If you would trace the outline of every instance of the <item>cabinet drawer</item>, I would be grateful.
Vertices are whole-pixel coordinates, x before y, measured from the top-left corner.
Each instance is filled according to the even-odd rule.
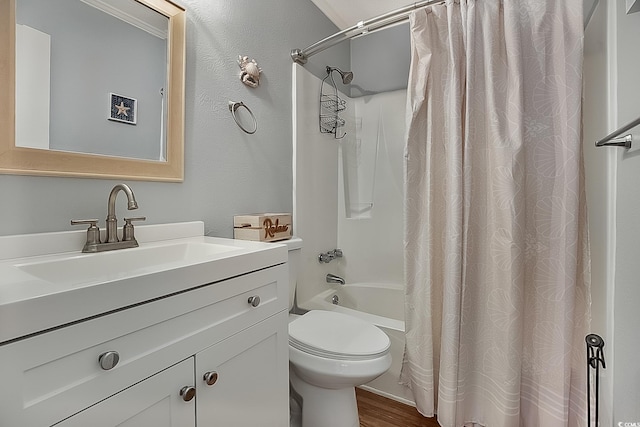
[[[0,347],[0,377],[5,386],[0,393],[0,425],[40,426],[51,425],[181,360],[286,308],[288,303],[286,265],[281,265],[235,278],[207,285],[102,316]],[[107,352],[117,352],[120,359],[113,369],[103,371],[98,362],[99,356]],[[260,297],[260,303],[255,307],[248,302],[249,297]],[[7,383],[16,387],[6,387]]]

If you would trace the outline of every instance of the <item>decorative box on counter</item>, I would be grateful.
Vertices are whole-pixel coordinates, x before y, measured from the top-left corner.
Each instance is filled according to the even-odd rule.
[[[259,214],[251,214],[234,216],[234,239],[259,241],[266,242],[288,239],[292,237],[292,215],[289,213],[263,213]]]

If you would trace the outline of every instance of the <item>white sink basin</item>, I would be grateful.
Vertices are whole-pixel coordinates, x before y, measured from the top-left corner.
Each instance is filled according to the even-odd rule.
[[[109,281],[146,274],[160,267],[165,269],[174,265],[187,265],[206,261],[217,255],[239,250],[235,247],[213,243],[193,242],[181,242],[170,244],[155,245],[91,254],[74,254],[60,259],[16,264],[17,268],[31,275],[51,283],[72,285]]]

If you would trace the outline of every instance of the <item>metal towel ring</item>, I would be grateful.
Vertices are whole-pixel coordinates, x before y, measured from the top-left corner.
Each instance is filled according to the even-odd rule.
[[[257,121],[253,113],[249,108],[249,107],[242,102],[229,101],[228,104],[234,120],[241,130],[248,134],[254,134],[257,130]],[[243,127],[241,123],[238,120],[236,116],[236,110],[241,107],[244,107],[248,111],[252,118],[254,123],[254,130],[250,131]]]

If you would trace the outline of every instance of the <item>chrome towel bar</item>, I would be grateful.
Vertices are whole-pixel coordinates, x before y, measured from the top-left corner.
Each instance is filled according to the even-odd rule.
[[[595,147],[612,146],[622,146],[628,149],[631,148],[633,137],[630,133],[620,138],[619,135],[620,135],[639,125],[640,125],[640,116],[639,118],[631,122],[608,135],[601,139],[595,142]]]

